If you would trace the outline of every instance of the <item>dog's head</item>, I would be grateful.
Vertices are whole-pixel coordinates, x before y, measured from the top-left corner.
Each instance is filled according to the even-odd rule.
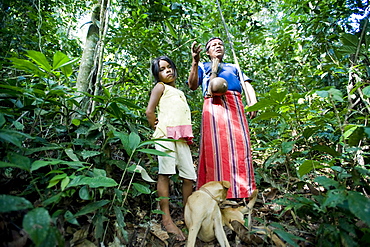
[[[212,181],[203,185],[202,187],[206,188],[215,198],[222,201],[226,199],[228,189],[232,186],[231,185],[229,181]]]
[[[228,190],[231,186],[230,182],[228,181],[222,181],[220,182],[223,187],[222,199],[226,199],[227,194]]]

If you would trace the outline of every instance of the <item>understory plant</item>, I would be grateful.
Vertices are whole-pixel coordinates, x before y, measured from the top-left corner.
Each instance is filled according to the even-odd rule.
[[[0,106],[0,133],[1,155],[0,166],[2,186],[0,194],[0,208],[1,218],[6,226],[1,237],[6,242],[12,242],[10,231],[24,229],[35,246],[63,246],[69,228],[74,227],[82,228],[87,226],[93,230],[93,238],[97,243],[111,241],[107,236],[107,232],[114,231],[120,236],[122,242],[129,242],[128,235],[125,229],[127,216],[136,215],[127,202],[134,197],[153,194],[153,180],[151,176],[155,173],[151,163],[141,161],[151,155],[167,155],[149,147],[156,141],[147,139],[146,127],[136,122],[139,107],[126,98],[113,95],[106,90],[104,95],[100,96],[87,95],[90,101],[97,102],[96,110],[90,114],[80,110],[75,89],[71,87],[72,63],[67,56],[60,52],[55,53],[51,63],[42,53],[28,50],[26,59],[12,58],[13,66],[26,73],[15,78],[4,81],[0,84],[2,95]],[[154,203],[148,200],[149,207]]]

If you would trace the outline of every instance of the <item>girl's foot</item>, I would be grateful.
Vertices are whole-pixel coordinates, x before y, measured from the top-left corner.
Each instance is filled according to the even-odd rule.
[[[175,235],[176,240],[181,241],[185,241],[186,239],[182,231],[176,226],[172,220],[169,222],[163,222],[163,225],[168,233],[171,233]]]

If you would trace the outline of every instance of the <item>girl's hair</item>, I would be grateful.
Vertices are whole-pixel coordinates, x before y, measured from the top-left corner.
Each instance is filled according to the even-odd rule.
[[[165,56],[161,56],[152,60],[151,68],[152,72],[152,73],[154,77],[157,82],[159,81],[159,70],[160,72],[159,61],[162,60],[163,60],[169,63],[172,69],[173,69],[174,77],[177,78],[177,71],[176,66],[172,60],[169,57]]]

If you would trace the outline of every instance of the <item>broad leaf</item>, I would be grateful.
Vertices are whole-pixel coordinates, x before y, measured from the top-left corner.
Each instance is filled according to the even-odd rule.
[[[280,116],[280,114],[273,112],[267,112],[263,113],[257,116],[254,120],[271,120],[269,119],[275,118]]]
[[[113,178],[103,177],[93,177],[79,176],[70,181],[70,182],[67,187],[67,188],[72,187],[74,187],[82,185],[87,185],[91,188],[106,187],[113,187],[118,185],[115,180],[111,179]]]
[[[365,222],[369,227],[370,225],[370,199],[366,197],[358,192],[352,191],[348,191],[348,196],[349,208],[352,213],[361,220]]]
[[[362,91],[365,97],[370,98],[370,86],[368,86],[364,88],[363,87]]]
[[[36,63],[44,70],[47,72],[51,72],[51,66],[50,66],[49,62],[44,54],[38,51],[30,50],[28,50],[27,53],[29,58],[30,58]]]
[[[172,156],[167,154],[167,153],[153,149],[139,149],[136,151],[140,152],[154,155],[163,156],[172,157]]]
[[[293,147],[294,147],[295,141],[290,141],[292,142],[283,142],[282,145],[282,153],[286,154],[292,151]]]
[[[29,72],[30,72],[39,76],[44,77],[47,75],[42,71],[40,70],[38,66],[37,66],[31,62],[27,60],[24,59],[12,58],[11,59],[15,68]]]
[[[89,151],[83,150],[81,153],[81,154],[83,157],[83,159],[85,159],[101,154],[101,152],[97,151]]]
[[[50,226],[51,220],[50,216],[48,212],[45,208],[35,208],[27,213],[24,218],[23,221],[23,227],[29,235],[31,239],[35,244],[36,246],[40,246],[40,244],[44,241],[47,236]]]
[[[133,132],[131,132],[129,136],[129,147],[132,153],[133,152],[137,149],[137,148],[140,143],[140,139],[139,135]]]
[[[83,215],[85,215],[89,213],[93,212],[98,209],[104,206],[110,202],[109,200],[101,200],[103,201],[99,201],[93,202],[84,207],[78,212],[73,216],[77,217]]]
[[[143,194],[150,194],[151,192],[152,191],[148,188],[149,187],[138,183],[132,183],[133,187],[138,191]]]
[[[68,63],[69,61],[69,59],[67,55],[62,52],[59,51],[55,52],[55,53],[53,57],[53,70],[55,70],[63,66],[63,65]]]
[[[72,148],[68,148],[64,150],[65,152],[68,156],[70,158],[74,161],[79,161],[78,157],[77,156],[74,152]]]
[[[339,183],[336,181],[332,179],[328,178],[324,176],[319,176],[321,177],[317,177],[313,180],[323,186],[327,189],[331,189],[330,187],[338,188],[339,187]]]
[[[11,143],[16,146],[20,148],[22,147],[22,141],[19,137],[18,132],[16,131],[1,129],[0,130],[0,141],[3,141]]]
[[[325,168],[326,166],[321,165],[320,162],[313,160],[305,160],[299,168],[298,171],[299,176],[303,177],[302,176],[307,174],[313,170],[316,169]]]
[[[9,195],[0,195],[0,213],[22,210],[33,208],[33,206],[31,202],[22,197],[20,197]]]
[[[333,149],[325,145],[316,145],[312,147],[312,150],[315,150],[324,152],[329,154],[335,157],[340,156],[340,153],[339,153]]]

